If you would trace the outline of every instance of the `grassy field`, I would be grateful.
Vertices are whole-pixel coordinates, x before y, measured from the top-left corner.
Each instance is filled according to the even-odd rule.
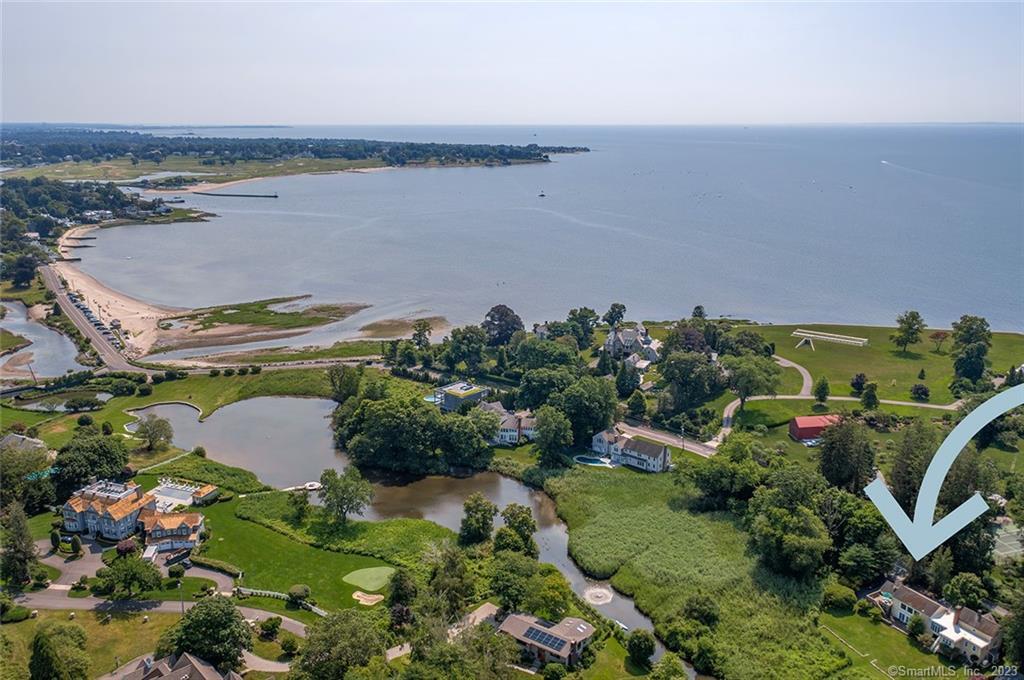
[[[635,597],[638,606],[661,627],[675,616],[688,595],[699,591],[710,595],[718,601],[722,617],[711,639],[724,658],[723,678],[749,677],[750,669],[772,670],[771,677],[786,678],[823,677],[849,663],[819,633],[811,617],[820,597],[817,584],[797,582],[770,574],[759,567],[747,550],[747,537],[734,518],[726,514],[697,514],[689,511],[669,475],[645,475],[622,469],[575,468],[563,477],[547,483],[570,530],[570,554],[584,570],[597,577],[611,577],[614,587]]]
[[[202,330],[229,324],[241,324],[279,329],[305,328],[322,325],[343,319],[365,308],[365,305],[353,304],[333,304],[299,305],[299,300],[304,300],[307,296],[273,298],[249,302],[198,309],[186,315],[168,318],[195,321]]]
[[[177,614],[159,613],[148,613],[149,623],[143,623],[143,613],[113,613],[111,621],[104,624],[103,619],[107,615],[91,611],[75,611],[75,622],[85,629],[87,636],[86,652],[90,662],[90,677],[97,677],[142,654],[152,652],[160,635],[180,619]],[[37,618],[3,626],[3,632],[11,641],[11,660],[4,678],[29,679],[28,666],[32,639],[40,622],[48,620],[66,621],[70,612],[40,610]]]
[[[247,587],[285,592],[294,584],[305,584],[311,588],[313,597],[319,605],[327,609],[347,608],[356,604],[351,594],[358,588],[342,580],[349,573],[360,569],[391,566],[374,557],[324,550],[302,543],[263,526],[235,517],[235,511],[240,501],[236,500],[226,503],[218,503],[203,509],[212,534],[204,556],[236,565],[244,571],[244,576],[236,582]]]
[[[833,395],[850,395],[849,380],[854,374],[864,372],[871,381],[877,382],[879,398],[910,400],[910,386],[920,382],[931,388],[931,403],[945,404],[955,400],[947,387],[953,378],[952,358],[949,352],[951,344],[947,339],[941,354],[935,351],[934,344],[927,340],[911,347],[904,354],[888,340],[894,329],[886,327],[825,325],[752,326],[752,328],[775,344],[778,355],[805,366],[816,380],[822,374],[830,380]],[[1024,334],[994,333],[989,358],[994,369],[1001,372],[1024,361]],[[814,352],[808,347],[794,348],[798,340],[790,335],[797,327],[807,329],[868,338],[869,343],[864,348],[816,341]],[[918,373],[923,369],[927,376],[919,380]]]
[[[329,385],[325,371],[318,369],[295,369],[263,372],[257,375],[212,377],[194,374],[186,379],[166,382],[154,386],[150,396],[115,397],[106,402],[103,408],[92,414],[96,423],[111,422],[116,432],[124,432],[123,426],[135,418],[125,411],[159,403],[174,402],[188,402],[201,410],[200,418],[205,418],[220,407],[249,398],[264,396],[306,396],[329,397]],[[76,425],[76,415],[63,415],[40,426],[40,437],[52,447],[58,448],[71,439]]]
[[[10,332],[5,329],[0,328],[0,354],[12,353],[30,345],[31,341],[24,337]]]
[[[232,600],[239,606],[244,606],[262,610],[275,614],[288,617],[308,625],[313,624],[323,619],[316,614],[308,610],[291,605],[288,601],[275,598],[255,596],[248,596],[243,598],[236,597]]]
[[[60,416],[60,414],[49,413],[44,411],[38,411],[13,408],[6,405],[0,405],[0,427],[5,431],[9,429],[13,423],[21,423],[28,427],[37,426],[42,423]]]
[[[47,302],[46,297],[46,289],[42,282],[41,277],[37,275],[30,286],[23,288],[13,286],[11,280],[0,280],[0,301],[19,301],[28,306]]]
[[[128,181],[150,174],[172,172],[208,173],[208,175],[195,178],[201,181],[222,182],[266,177],[378,167],[385,165],[380,160],[361,160],[299,158],[276,161],[243,161],[227,165],[203,165],[200,158],[187,156],[170,156],[158,164],[152,161],[141,161],[134,166],[128,158],[120,158],[98,163],[69,161],[13,170],[3,173],[3,177],[20,177],[31,178],[45,176],[51,179],[68,180]]]
[[[330,550],[372,555],[392,564],[404,566],[416,572],[424,572],[423,555],[432,545],[456,539],[453,532],[430,521],[415,519],[394,519],[370,522],[350,520],[344,528],[324,520],[318,507],[311,508],[307,517],[300,525],[295,522],[287,502],[287,493],[275,493],[252,495],[237,501],[236,517],[259,524],[304,544],[320,546]],[[387,566],[381,562],[373,566]]]
[[[255,474],[248,470],[223,464],[213,460],[190,454],[159,466],[150,473],[138,474],[134,480],[147,490],[156,486],[158,477],[171,477],[206,483],[214,484],[227,490],[239,493],[252,493],[271,489],[260,481]]]
[[[948,660],[922,650],[905,635],[884,623],[873,623],[866,617],[848,613],[826,611],[821,613],[819,620],[824,634],[838,649],[846,653],[853,661],[853,670],[861,670],[864,677],[878,678],[884,675],[876,669],[886,669],[892,666],[904,666],[910,669],[922,669],[914,675],[921,677],[954,677],[946,674],[950,665]],[[965,677],[962,670],[957,673],[957,677]]]
[[[381,342],[377,340],[339,341],[328,347],[318,347],[314,346],[296,349],[284,347],[246,352],[219,354],[209,358],[212,362],[230,364],[244,363],[261,364],[301,361],[314,361],[322,359],[332,359],[362,357],[375,357],[381,355]]]
[[[606,642],[604,648],[597,653],[595,662],[580,674],[581,680],[620,680],[628,678],[644,677],[648,675],[647,670],[638,666],[629,659],[626,651],[621,643],[613,637]]]

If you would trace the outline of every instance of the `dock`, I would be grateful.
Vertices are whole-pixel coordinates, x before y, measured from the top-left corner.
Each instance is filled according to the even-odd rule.
[[[278,198],[278,193],[268,194],[258,194],[236,193],[219,193],[194,191],[193,194],[199,195],[219,197],[232,197],[255,198]]]

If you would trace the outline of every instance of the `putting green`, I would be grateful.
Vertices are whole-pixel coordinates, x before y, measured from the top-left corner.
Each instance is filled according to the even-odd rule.
[[[395,571],[394,567],[385,566],[380,567],[366,568],[353,571],[343,577],[343,581],[353,585],[361,589],[369,591],[376,591],[380,590],[386,586],[390,577]]]

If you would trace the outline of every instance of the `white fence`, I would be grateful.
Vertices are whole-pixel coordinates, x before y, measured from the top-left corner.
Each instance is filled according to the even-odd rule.
[[[267,597],[284,600],[290,600],[287,594],[275,591],[245,588],[241,586],[236,586],[235,590],[245,595]],[[302,601],[298,604],[303,608],[321,617],[326,617],[328,612],[304,601]]]
[[[868,339],[851,336],[801,329],[799,328],[792,332],[792,337],[802,338],[801,342],[808,340],[813,342],[815,340],[855,346],[864,346],[868,344]]]

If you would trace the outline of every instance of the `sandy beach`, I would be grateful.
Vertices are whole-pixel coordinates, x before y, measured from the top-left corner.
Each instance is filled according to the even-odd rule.
[[[101,320],[108,325],[115,319],[120,321],[123,334],[127,340],[125,353],[131,357],[137,358],[147,354],[160,338],[162,333],[158,326],[161,318],[182,313],[182,309],[155,305],[133,298],[121,292],[112,289],[67,262],[58,262],[51,265],[54,270],[66,282],[68,289],[81,295],[86,303]]]

